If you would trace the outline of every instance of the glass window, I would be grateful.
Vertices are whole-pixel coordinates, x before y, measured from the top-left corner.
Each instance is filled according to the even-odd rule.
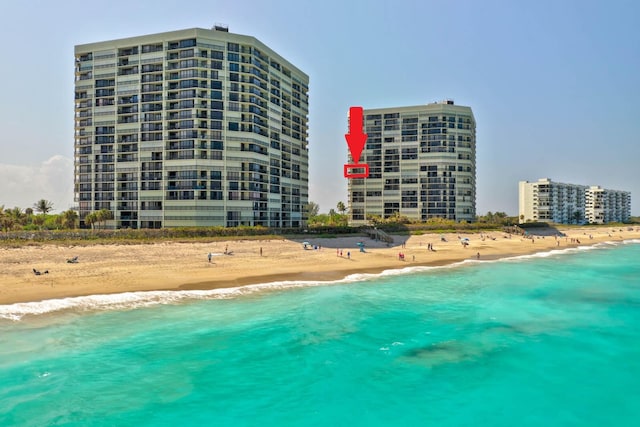
[[[181,40],[179,43],[180,48],[183,48],[196,46],[196,39],[188,39],[186,40]]]

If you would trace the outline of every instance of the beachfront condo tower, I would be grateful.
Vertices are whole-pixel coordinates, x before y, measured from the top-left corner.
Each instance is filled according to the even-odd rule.
[[[364,131],[368,136],[360,162],[369,165],[369,176],[365,178],[353,178],[348,180],[348,193],[350,220],[351,224],[366,224],[372,217],[387,218],[399,215],[417,221],[425,221],[435,217],[459,221],[474,221],[476,214],[476,129],[474,116],[470,107],[456,105],[450,100],[424,105],[392,108],[368,109],[363,110]],[[353,162],[349,155],[349,163]]]
[[[599,186],[590,186],[555,182],[546,177],[534,182],[524,181],[519,182],[519,222],[552,222],[560,224],[575,224],[594,223],[599,224],[613,222],[625,222],[630,219],[631,193],[626,191],[604,189]]]
[[[217,25],[210,29],[196,28],[80,45],[75,46],[75,109],[74,164],[75,197],[83,227],[88,214],[105,209],[112,213],[113,219],[107,223],[109,228],[153,228],[195,226],[232,226],[303,227],[305,222],[304,208],[308,201],[308,75],[254,37],[230,33],[226,26]]]

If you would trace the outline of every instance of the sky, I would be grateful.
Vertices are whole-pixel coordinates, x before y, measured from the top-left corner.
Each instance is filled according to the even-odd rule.
[[[347,179],[342,175],[348,152],[345,137],[349,107],[378,108],[420,105],[448,99],[472,108],[477,124],[477,213],[504,212],[515,217],[518,213],[518,181],[550,178],[554,181],[631,191],[633,215],[640,215],[640,23],[640,2],[633,0],[538,0],[534,1],[486,0],[320,0],[253,0],[129,1],[48,1],[12,0],[4,3],[0,28],[4,59],[0,76],[0,206],[28,208],[41,199],[52,201],[56,213],[73,207],[74,45],[196,27],[209,28],[218,23],[227,24],[231,33],[253,35],[310,76],[309,103],[309,199],[320,205],[320,213],[336,207],[339,201],[347,202]]]

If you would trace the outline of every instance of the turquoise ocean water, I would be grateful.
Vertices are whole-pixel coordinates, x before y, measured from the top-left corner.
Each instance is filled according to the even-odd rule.
[[[0,426],[438,426],[640,426],[640,242],[636,241],[498,261],[470,262],[455,266],[351,277],[336,283],[283,283],[248,287],[234,291],[136,293],[0,306]]]

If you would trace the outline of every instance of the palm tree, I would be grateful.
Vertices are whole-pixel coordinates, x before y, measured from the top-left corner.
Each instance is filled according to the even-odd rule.
[[[93,229],[94,227],[94,225],[97,221],[97,216],[95,212],[93,212],[88,214],[87,214],[84,219],[84,223],[89,226]]]
[[[307,217],[310,219],[318,215],[319,211],[319,205],[313,201],[309,201],[305,207],[305,210],[307,214]]]
[[[13,223],[13,227],[20,226],[22,226],[26,224],[27,217],[26,216],[19,207],[14,207],[14,208],[6,211]]]
[[[62,213],[62,223],[64,228],[73,229],[77,227],[78,216],[77,212],[71,209],[68,210]]]
[[[113,212],[107,209],[101,209],[101,210],[95,213],[97,222],[102,223],[106,226],[106,221],[113,219]]]
[[[53,209],[53,203],[49,201],[44,199],[40,199],[39,201],[35,203],[33,207],[36,211],[41,213],[45,215]]]
[[[580,210],[577,210],[573,213],[572,218],[576,224],[579,224],[582,219],[582,214]]]
[[[337,209],[340,213],[344,215],[347,209],[345,205],[342,201],[339,201],[337,204]]]
[[[0,227],[3,231],[7,231],[8,223],[8,216],[6,212],[5,213],[4,205],[0,205]]]

